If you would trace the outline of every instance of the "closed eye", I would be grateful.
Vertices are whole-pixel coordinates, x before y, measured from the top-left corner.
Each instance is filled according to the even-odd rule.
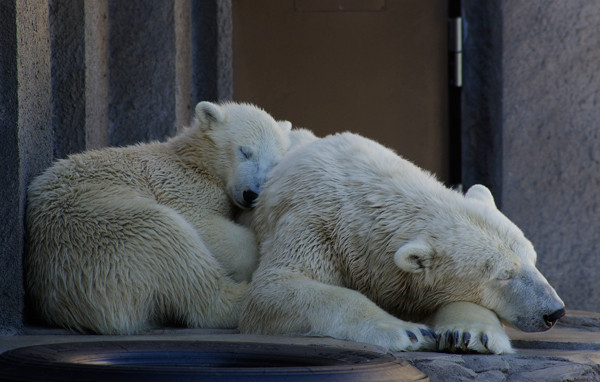
[[[516,273],[514,270],[508,269],[506,270],[504,270],[499,273],[496,278],[498,280],[503,280],[505,281],[514,279],[516,277]]]
[[[252,151],[247,147],[241,147],[240,146],[239,151],[242,157],[243,158],[247,160],[251,159],[253,155]]]

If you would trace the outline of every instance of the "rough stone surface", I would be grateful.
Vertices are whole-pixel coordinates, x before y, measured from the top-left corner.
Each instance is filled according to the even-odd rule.
[[[22,256],[24,230],[23,215],[25,203],[26,187],[30,179],[41,172],[51,161],[53,140],[51,121],[50,84],[50,53],[47,2],[18,0],[11,2],[1,2],[0,9],[2,16],[0,43],[0,80],[2,87],[0,98],[0,170],[1,179],[0,196],[1,221],[0,228],[0,334],[17,334],[22,326],[23,296]]]
[[[85,122],[86,113],[85,94],[85,59],[84,2],[58,0],[60,1],[49,1],[52,82],[52,91],[53,107],[52,120],[54,136],[54,158],[64,158],[69,154],[85,150],[86,146]]]
[[[506,328],[516,350],[516,354],[506,355],[457,354],[432,353],[430,352],[396,353],[397,357],[404,359],[429,376],[431,381],[551,381],[555,382],[572,381],[600,381],[600,332],[600,314],[576,311],[567,314],[554,329],[545,333],[525,333],[512,329]]]
[[[196,69],[194,73],[194,97],[195,101],[209,101],[230,100],[233,95],[232,44],[231,0],[192,0],[191,9],[192,13],[193,59],[193,64]]]
[[[150,2],[142,0],[108,2],[110,24],[109,41],[109,107],[108,111],[109,123],[109,145],[120,146],[159,139],[174,135],[177,129],[175,108],[176,94],[176,65],[175,60],[176,54],[173,0],[156,2]]]
[[[184,126],[189,126],[191,121],[195,104],[193,98],[193,78],[194,74],[193,65],[192,22],[191,1],[175,1],[174,6],[174,14],[176,45],[176,100],[175,104],[176,110],[177,131],[180,131]]]
[[[108,41],[109,31],[108,8],[108,0],[84,1],[85,43],[85,124],[86,149],[96,149],[108,146],[109,142],[108,123]]]
[[[21,185],[16,175],[7,183],[3,183],[0,189],[0,215],[3,220],[0,226],[0,292],[0,334],[5,334],[16,330],[20,325],[19,318],[22,305],[19,299],[23,292],[15,287],[15,274],[21,262],[15,262],[15,253],[22,251],[23,241],[22,216]],[[0,2],[0,13],[5,21],[0,24],[0,82],[3,88],[0,94],[0,143],[0,158],[0,174],[20,174],[20,158],[18,146],[18,106],[16,101],[18,92],[17,71],[16,30],[16,9],[13,3],[6,2]]]
[[[600,36],[597,32],[597,21],[600,16],[600,3],[591,1],[540,0],[503,2],[482,2],[475,0],[465,0],[465,39],[464,136],[464,160],[465,187],[478,181],[490,185],[502,209],[525,233],[535,245],[539,255],[538,265],[570,309],[600,310],[600,291],[595,282],[600,271],[600,258],[597,254],[600,226],[600,133],[597,127],[600,115]]]

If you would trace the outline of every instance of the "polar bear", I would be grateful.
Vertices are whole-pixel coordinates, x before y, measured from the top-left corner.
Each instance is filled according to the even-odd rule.
[[[564,304],[535,266],[536,254],[532,245],[518,228],[497,209],[490,191],[482,185],[472,186],[465,195],[445,187],[432,176],[378,143],[351,133],[343,133],[319,139],[291,151],[270,173],[253,214],[252,224],[257,234],[261,259],[242,309],[240,328],[242,333],[316,335],[369,343],[385,347],[392,351],[415,350],[437,350],[512,353],[510,342],[503,330],[501,321],[525,331],[543,331],[549,329],[565,313]]]
[[[27,249],[24,261],[29,302],[46,323],[80,331],[107,334],[132,334],[163,324],[175,324],[193,327],[232,328],[237,326],[241,303],[258,256],[254,232],[231,221],[237,208],[251,207],[260,193],[267,173],[288,150],[290,123],[276,121],[262,109],[246,104],[200,102],[195,109],[196,117],[192,126],[167,141],[85,152],[57,162],[30,184],[26,211]]]

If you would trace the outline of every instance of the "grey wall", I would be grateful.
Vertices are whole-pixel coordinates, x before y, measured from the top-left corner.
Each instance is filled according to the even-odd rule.
[[[464,0],[466,18],[464,112],[464,185],[482,182],[490,185],[503,210],[530,238],[538,251],[538,266],[571,309],[600,310],[600,174],[600,35],[597,30],[600,19],[600,3],[592,0],[531,0],[482,2],[478,0]]]
[[[175,73],[176,65],[176,52],[174,20],[174,1],[151,1],[135,0],[133,1],[109,1],[108,14],[110,22],[108,67],[109,73],[109,105],[108,112],[109,124],[108,129],[110,146],[133,144],[137,142],[154,140],[173,135],[176,130],[175,98],[176,80]],[[144,125],[154,126],[150,129],[139,128]]]
[[[72,0],[18,0],[0,2],[0,84],[0,201],[1,216],[0,233],[0,335],[19,333],[23,327],[24,297],[22,263],[24,226],[23,215],[27,185],[32,178],[40,173],[56,159],[88,149],[165,138],[175,133],[178,128],[189,123],[195,103],[202,100],[218,100],[231,98],[231,10],[230,0],[167,0],[158,2],[103,0],[86,1]]]
[[[20,0],[15,2],[0,1],[0,14],[2,18],[0,25],[0,81],[2,88],[0,95],[0,195],[1,222],[0,227],[0,334],[13,334],[18,332],[22,326],[23,298],[23,284],[21,256],[23,245],[23,217],[26,187],[31,178],[37,174],[50,163],[53,151],[51,116],[51,90],[49,37],[47,4],[43,1],[30,1]]]

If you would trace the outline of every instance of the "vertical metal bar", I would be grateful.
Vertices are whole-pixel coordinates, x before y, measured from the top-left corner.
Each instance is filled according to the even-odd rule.
[[[462,184],[462,143],[461,139],[462,77],[462,0],[448,0],[448,28],[448,76],[449,80],[448,89],[448,115],[449,137],[449,169],[450,167],[449,181],[450,185],[457,187]]]

